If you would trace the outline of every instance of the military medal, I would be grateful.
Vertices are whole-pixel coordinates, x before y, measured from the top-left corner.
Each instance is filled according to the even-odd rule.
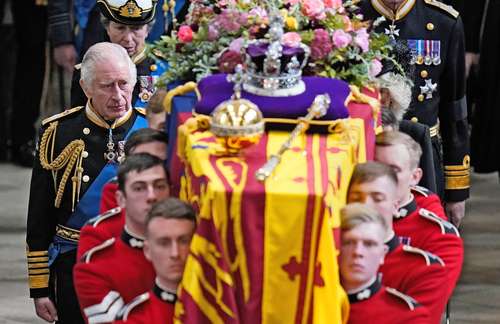
[[[114,149],[115,145],[113,141],[112,134],[112,130],[113,129],[109,128],[109,134],[108,138],[107,149],[108,150],[105,154],[104,152],[104,157],[107,163],[114,163],[117,157],[117,154]]]
[[[399,38],[399,34],[400,30],[395,28],[397,28],[394,21],[392,21],[392,22],[389,26],[388,25],[389,29],[386,28],[385,30],[385,34],[389,36],[391,39],[395,39],[397,35]]]
[[[425,51],[424,64],[427,65],[431,65],[433,62],[431,55],[431,44],[432,44],[430,40],[425,40]]]
[[[441,64],[440,51],[440,40],[435,40],[433,41],[432,42],[432,60],[434,65],[436,65],[436,66]]]
[[[432,83],[432,79],[427,79],[425,80],[425,84],[424,86],[420,86],[421,91],[421,95],[425,95],[425,98],[428,99],[432,99],[433,97],[433,92],[436,91],[437,87],[437,83]]]
[[[413,65],[416,63],[417,52],[416,45],[416,40],[410,39],[407,42],[408,46],[410,50],[411,54],[410,64]]]
[[[154,80],[153,76],[140,76],[138,77],[139,81],[140,89],[139,97],[142,102],[147,103],[150,99],[155,90],[154,84]]]
[[[417,53],[416,60],[416,64],[421,65],[424,63],[424,56],[423,54],[424,50],[423,45],[424,47],[424,41],[422,40],[416,40]]]
[[[125,150],[124,152],[125,141],[119,141],[118,144],[118,153],[117,162],[121,164],[125,159]]]

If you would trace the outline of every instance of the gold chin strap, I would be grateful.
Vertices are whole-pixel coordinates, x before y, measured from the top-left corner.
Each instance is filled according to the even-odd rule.
[[[60,207],[66,184],[71,172],[74,167],[74,173],[72,179],[72,210],[74,211],[75,204],[79,201],[79,197],[83,172],[82,163],[83,158],[82,153],[85,149],[85,145],[84,141],[80,139],[71,141],[54,160],[54,151],[56,134],[58,122],[56,121],[50,124],[43,134],[40,141],[39,159],[42,167],[47,170],[52,171],[54,183],[54,187],[56,191],[56,196],[54,204],[56,208]],[[58,187],[57,184],[57,172],[65,167],[65,168]],[[49,144],[50,146],[50,162],[48,162],[48,154]]]

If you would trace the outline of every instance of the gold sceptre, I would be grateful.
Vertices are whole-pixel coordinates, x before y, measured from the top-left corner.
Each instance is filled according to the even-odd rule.
[[[307,127],[312,119],[323,117],[327,113],[331,101],[329,96],[326,92],[325,94],[316,96],[306,116],[299,119],[299,123],[291,133],[289,137],[282,145],[276,154],[272,154],[265,164],[256,171],[255,176],[258,181],[264,181],[272,174],[279,163],[280,163],[282,155],[289,149],[297,136],[306,131]]]

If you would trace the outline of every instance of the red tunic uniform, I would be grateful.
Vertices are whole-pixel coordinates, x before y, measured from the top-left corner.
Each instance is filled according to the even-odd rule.
[[[461,273],[464,255],[463,242],[456,227],[449,222],[439,217],[436,213],[443,210],[440,204],[434,205],[435,198],[431,195],[426,197],[418,194],[414,197],[420,196],[419,200],[415,199],[408,204],[400,208],[399,217],[394,219],[393,226],[395,233],[401,238],[403,243],[428,251],[438,256],[444,261],[447,271],[449,288],[447,298],[450,297]],[[435,210],[429,210],[420,206],[436,207]]]
[[[382,274],[382,282],[385,286],[394,288],[414,298],[421,304],[426,307],[429,312],[430,319],[429,323],[439,323],[447,302],[448,282],[446,269],[442,260],[438,257],[426,251],[399,243],[399,237],[395,236],[387,243],[389,250],[385,258],[384,263],[379,270]]]
[[[438,195],[424,187],[419,186],[415,186],[411,188],[411,189],[415,199],[418,206],[434,212],[438,216],[444,220],[448,221],[448,217],[447,217],[442,204],[441,200]]]
[[[118,186],[117,177],[113,178],[104,185],[102,191],[100,203],[100,212],[103,213],[118,206],[118,204],[116,200],[116,191],[118,190]]]
[[[123,323],[136,324],[169,324],[173,323],[174,307],[177,297],[175,293],[169,292],[161,288],[156,283],[153,290],[138,296],[131,302],[122,308],[122,309],[118,314],[116,320],[112,323],[119,324]]]
[[[119,237],[124,228],[125,218],[124,211],[120,207],[116,207],[92,219],[81,229],[80,236],[78,243],[77,254],[77,259],[79,259],[90,249],[101,244],[105,241],[113,237]]]
[[[134,298],[150,289],[155,277],[153,266],[145,257],[142,250],[143,240],[132,236],[124,230],[120,238],[111,238],[99,245],[89,250],[74,267],[74,276],[75,288],[82,312],[89,323],[105,323],[112,322],[120,309]]]
[[[411,297],[404,294],[392,288],[389,288],[381,285],[378,279],[371,286],[359,292],[349,294],[350,310],[348,324],[367,324],[393,323],[430,324],[429,314],[426,308],[422,306]]]

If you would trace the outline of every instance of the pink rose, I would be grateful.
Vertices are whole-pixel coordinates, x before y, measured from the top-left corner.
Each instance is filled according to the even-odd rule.
[[[298,33],[294,32],[286,32],[282,37],[282,43],[287,46],[292,47],[298,47],[301,41],[302,40],[300,35]]]
[[[314,60],[319,60],[323,59],[327,57],[331,51],[333,47],[329,34],[326,30],[322,29],[315,29],[314,32],[314,37],[310,45],[311,53],[311,58]]]
[[[323,19],[326,17],[325,12],[325,8],[324,4],[322,0],[302,0],[302,11],[307,17],[312,18],[319,19]]]
[[[178,33],[177,35],[181,43],[190,43],[193,39],[193,31],[190,26],[184,25],[182,25],[179,29]]]
[[[244,43],[244,39],[240,37],[240,38],[235,39],[230,43],[229,48],[230,51],[241,53],[241,49]]]
[[[355,44],[361,48],[362,52],[367,52],[369,49],[369,35],[367,32],[366,28],[360,28],[356,33],[356,35],[354,39]]]
[[[344,48],[348,46],[351,42],[352,41],[352,37],[349,33],[343,32],[345,31],[338,29],[340,30],[335,30],[332,37],[334,46],[338,48]]]
[[[369,66],[369,70],[368,72],[370,77],[376,77],[382,70],[382,63],[377,59],[372,59]]]
[[[227,50],[219,57],[218,62],[219,71],[222,73],[233,73],[235,68],[238,64],[243,64],[243,59],[242,55],[238,52]]]
[[[329,9],[337,9],[341,7],[342,5],[342,0],[323,0],[324,4],[325,7]]]

